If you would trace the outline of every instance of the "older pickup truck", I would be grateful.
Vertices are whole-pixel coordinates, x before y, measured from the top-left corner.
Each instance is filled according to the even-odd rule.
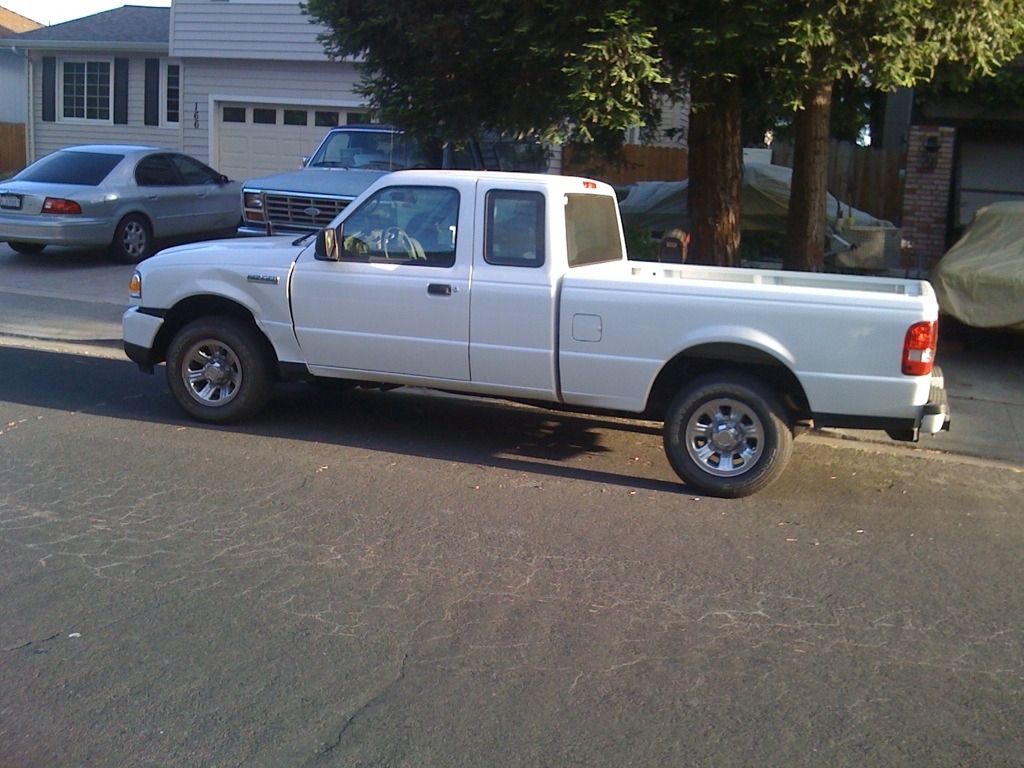
[[[133,276],[123,326],[125,352],[146,373],[165,360],[167,384],[182,409],[198,420],[222,424],[252,417],[265,407],[279,378],[334,379],[369,386],[411,385],[588,412],[626,415],[664,422],[664,446],[672,467],[692,490],[734,498],[762,489],[783,473],[796,432],[811,425],[882,429],[898,440],[948,429],[949,413],[940,372],[933,365],[937,336],[937,302],[926,281],[632,262],[627,260],[614,191],[603,183],[579,178],[509,173],[406,170],[381,177],[326,228],[314,235],[225,241],[171,248],[141,263]]]

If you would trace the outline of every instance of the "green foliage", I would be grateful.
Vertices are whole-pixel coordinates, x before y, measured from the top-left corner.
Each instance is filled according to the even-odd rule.
[[[1024,46],[1024,0],[589,0],[307,0],[306,13],[330,30],[321,39],[329,56],[361,58],[363,77],[360,90],[375,113],[417,134],[459,140],[487,130],[581,144],[610,155],[621,146],[625,127],[658,124],[660,97],[689,90],[702,95],[692,104],[696,114],[713,115],[721,128],[704,124],[702,139],[710,148],[700,181],[694,180],[692,201],[714,201],[713,250],[737,242],[739,194],[723,177],[738,164],[739,139],[780,123],[779,108],[788,108],[797,126],[797,143],[814,144],[794,169],[796,196],[824,195],[820,180],[827,150],[822,131],[798,130],[809,110],[816,113],[813,124],[821,127],[820,115],[848,113],[843,130],[852,134],[866,102],[862,89],[881,91],[928,81],[944,62],[953,62],[963,75],[992,75]],[[734,105],[737,83],[746,94],[747,124],[742,109],[722,109],[724,96]],[[818,207],[809,198],[790,209],[809,218]],[[807,221],[801,248],[820,239],[812,229],[822,223]],[[750,109],[752,99],[760,99],[761,109]],[[707,238],[694,238],[702,249]]]
[[[363,58],[361,92],[375,112],[415,133],[455,139],[471,137],[486,129],[512,135],[532,135],[553,141],[590,143],[613,148],[620,145],[622,131],[631,125],[656,123],[660,117],[655,93],[671,84],[660,71],[651,27],[640,18],[641,0],[590,3],[584,6],[549,0],[309,0],[305,12],[333,30],[320,39],[332,57],[357,56]]]
[[[1019,66],[1009,65],[988,76],[984,75],[975,77],[966,76],[959,67],[947,65],[940,68],[935,78],[924,86],[916,88],[914,93],[915,101],[922,106],[955,95],[967,95],[970,102],[988,110],[1015,109],[1024,107],[1024,70]]]

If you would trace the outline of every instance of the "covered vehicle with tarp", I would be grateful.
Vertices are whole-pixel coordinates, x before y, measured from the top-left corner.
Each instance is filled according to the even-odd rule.
[[[935,290],[941,310],[967,325],[980,328],[1001,328],[1024,332],[1024,201],[1006,201],[992,204],[977,211],[972,222],[961,239],[948,250],[932,271],[930,280]]]
[[[900,232],[893,224],[851,206],[828,193],[826,207],[822,214],[826,219],[828,243],[825,248],[837,267],[871,269],[896,268],[899,263]],[[691,230],[688,213],[688,180],[639,182],[628,187],[618,203],[625,230],[643,232],[656,239],[671,229]],[[785,233],[792,182],[792,168],[764,163],[744,163],[741,208],[741,229],[742,233]]]

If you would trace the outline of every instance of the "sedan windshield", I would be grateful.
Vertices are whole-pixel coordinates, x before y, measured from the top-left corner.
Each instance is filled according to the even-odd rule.
[[[123,159],[123,155],[103,153],[68,151],[58,151],[36,162],[17,175],[17,180],[24,181],[91,186],[99,185],[113,169]]]

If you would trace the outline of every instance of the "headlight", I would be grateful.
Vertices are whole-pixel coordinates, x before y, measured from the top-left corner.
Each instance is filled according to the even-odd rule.
[[[142,277],[140,272],[137,269],[133,274],[129,282],[128,290],[130,298],[141,299],[142,285]]]
[[[243,195],[243,202],[244,214],[247,221],[264,221],[263,208],[263,201],[260,193],[246,192]]]

